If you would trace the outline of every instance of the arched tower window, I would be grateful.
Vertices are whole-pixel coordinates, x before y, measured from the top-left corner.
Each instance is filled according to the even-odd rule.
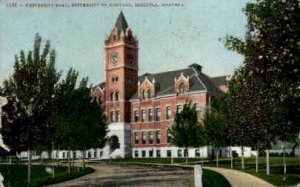
[[[115,100],[118,101],[119,101],[119,92],[116,92],[115,96]]]
[[[179,94],[184,94],[185,90],[185,87],[184,83],[181,83],[179,86]]]
[[[115,96],[114,92],[111,92],[110,99],[111,97],[111,101],[114,101],[115,100],[114,96]]]

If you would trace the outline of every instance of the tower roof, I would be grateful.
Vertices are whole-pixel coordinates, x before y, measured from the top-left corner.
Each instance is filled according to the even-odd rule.
[[[124,16],[122,10],[119,15],[115,24],[115,26],[119,31],[124,30],[122,31],[127,31],[125,30],[129,27],[128,26],[127,22]]]

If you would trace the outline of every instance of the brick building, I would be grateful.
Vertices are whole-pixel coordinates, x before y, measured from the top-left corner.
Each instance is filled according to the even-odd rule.
[[[110,34],[105,40],[105,82],[98,85],[94,90],[92,95],[102,99],[109,122],[109,136],[118,141],[120,147],[116,149],[112,149],[109,143],[101,152],[102,158],[117,157],[183,157],[183,148],[179,148],[170,144],[168,130],[172,124],[176,111],[180,111],[187,100],[191,101],[198,111],[200,121],[203,116],[206,108],[210,106],[212,98],[227,91],[226,82],[227,76],[213,77],[209,77],[202,72],[202,67],[197,64],[193,64],[183,69],[157,73],[148,73],[138,76],[138,58],[139,42],[128,25],[124,16],[121,12]],[[203,147],[189,150],[189,157],[206,157],[208,153],[207,147]]]

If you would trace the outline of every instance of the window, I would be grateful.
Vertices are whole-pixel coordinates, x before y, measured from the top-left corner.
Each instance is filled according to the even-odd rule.
[[[135,157],[138,158],[139,156],[139,152],[137,151],[135,151]]]
[[[171,136],[170,129],[168,129],[167,132],[167,143],[171,143]]]
[[[156,150],[156,157],[159,158],[161,157],[160,150]]]
[[[103,155],[103,151],[100,151],[100,157],[104,156]]]
[[[180,148],[177,152],[177,156],[180,157],[182,157],[182,150]]]
[[[161,137],[161,133],[159,129],[157,132],[156,130],[156,143],[159,144],[160,144]]]
[[[146,99],[146,91],[144,89],[142,92],[142,99]]]
[[[114,84],[117,82],[118,82],[118,77],[112,77],[111,81],[113,85]]]
[[[119,101],[119,92],[116,92],[115,95],[115,101]]]
[[[153,157],[153,150],[149,150],[149,157]]]
[[[200,157],[200,150],[199,149],[195,149],[195,157]]]
[[[153,144],[153,131],[149,131],[149,144]]]
[[[194,107],[197,112],[197,115],[201,114],[200,113],[200,107],[199,103],[194,103]]]
[[[146,132],[142,132],[142,144],[146,144]]]
[[[138,110],[135,110],[134,113],[134,117],[133,115],[134,121],[134,122],[138,122]]]
[[[182,105],[177,105],[176,110],[177,113],[180,113],[182,110]]]
[[[94,151],[94,158],[97,158],[97,153],[98,152]]]
[[[116,120],[114,121],[119,122],[120,120],[120,111],[116,111]]]
[[[172,151],[171,150],[167,150],[167,157],[171,157],[172,155]]]
[[[160,108],[156,108],[156,121],[160,121],[161,117],[161,112]]]
[[[140,143],[139,142],[139,133],[137,132],[134,133],[134,139],[135,137],[134,142],[136,144]]]
[[[113,111],[111,111],[111,116],[110,114],[111,122],[113,122],[115,121],[115,112]]]
[[[147,91],[147,98],[151,98],[151,92],[149,88]]]
[[[189,156],[188,151],[188,149],[185,149],[184,152],[184,156],[187,157]]]
[[[112,102],[113,100],[114,102],[114,92],[111,92],[110,97]]]
[[[185,87],[184,83],[181,83],[179,86],[179,94],[184,94],[185,90]]]
[[[144,150],[142,150],[142,157],[146,157],[146,151]]]
[[[146,120],[146,111],[144,110],[142,110],[142,122],[145,122]]]
[[[171,106],[167,106],[166,109],[166,118],[167,120],[171,119]]]
[[[154,110],[150,109],[148,111],[148,118],[149,122],[152,122],[153,118],[153,111]]]

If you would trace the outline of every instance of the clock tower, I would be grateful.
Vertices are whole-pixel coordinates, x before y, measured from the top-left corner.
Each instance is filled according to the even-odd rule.
[[[125,157],[131,155],[130,136],[130,113],[131,109],[129,100],[133,94],[137,92],[138,72],[138,41],[136,37],[134,37],[132,32],[128,25],[123,13],[121,12],[118,17],[114,27],[111,31],[110,35],[105,38],[105,61],[106,75],[105,98],[105,110],[109,120],[109,136],[115,140],[117,136],[121,148],[114,150],[110,150],[112,157]]]

